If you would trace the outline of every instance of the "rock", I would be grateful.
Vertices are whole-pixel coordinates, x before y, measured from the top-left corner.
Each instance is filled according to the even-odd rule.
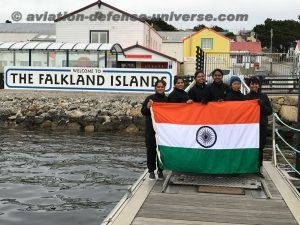
[[[283,105],[285,100],[282,96],[281,99],[280,97],[277,101],[277,104]]]
[[[293,106],[289,106],[283,105],[280,110],[279,114],[281,118],[285,121],[292,122],[297,122],[297,116],[298,112],[297,107]]]
[[[48,120],[44,121],[40,126],[41,128],[46,129],[50,129],[52,126],[52,122]]]
[[[83,112],[78,110],[74,110],[72,111],[68,111],[66,112],[66,116],[72,118],[70,119],[74,119],[76,120],[84,116],[86,114]]]
[[[128,133],[136,133],[140,130],[133,124],[131,124],[124,130]]]
[[[79,107],[80,106],[79,103],[74,103],[76,104],[70,104],[68,108],[68,111],[77,110]]]
[[[35,117],[36,116],[36,112],[34,111],[30,111],[26,113],[26,116],[29,117]]]
[[[298,97],[292,96],[287,96],[285,99],[284,104],[287,105],[293,106],[297,106],[298,103],[297,98]]]
[[[69,123],[67,126],[67,128],[74,131],[79,131],[83,129],[81,127],[78,123],[74,122],[73,123]]]
[[[280,111],[281,107],[282,106],[276,103],[275,103],[273,104],[272,105],[273,110],[276,114],[277,113]]]
[[[111,118],[109,116],[105,116],[103,117],[104,119],[104,123],[110,123],[111,122]]]
[[[84,127],[84,131],[87,133],[92,133],[96,130],[95,129],[94,125],[88,125]]]
[[[16,120],[17,116],[18,115],[16,115],[8,117],[8,120],[13,121],[11,120]]]
[[[5,107],[1,106],[0,109],[0,118],[1,120],[5,120],[10,116],[11,116],[12,113],[11,113],[10,109],[6,109]]]
[[[41,116],[35,116],[34,119],[34,123],[37,124],[42,124],[44,122],[45,118]]]
[[[132,109],[130,113],[131,116],[141,116],[141,107],[137,107],[137,108]]]

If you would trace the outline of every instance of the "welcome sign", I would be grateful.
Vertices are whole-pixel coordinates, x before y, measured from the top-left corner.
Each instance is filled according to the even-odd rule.
[[[171,91],[173,79],[172,70],[163,69],[135,69],[101,68],[90,68],[68,67],[5,67],[4,78],[5,89],[32,89],[51,90],[96,91],[123,92],[154,92],[154,85],[157,80],[161,79],[165,80],[167,84],[166,88],[166,92]]]

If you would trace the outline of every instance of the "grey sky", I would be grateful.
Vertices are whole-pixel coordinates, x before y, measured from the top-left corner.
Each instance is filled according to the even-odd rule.
[[[248,14],[249,16],[248,21],[238,22],[186,22],[182,21],[178,22],[168,22],[171,24],[181,29],[191,28],[202,23],[208,26],[216,25],[235,32],[241,29],[251,29],[257,24],[262,24],[266,18],[279,19],[283,20],[288,19],[298,20],[298,15],[300,15],[300,0],[294,0],[277,1],[273,0],[252,0],[248,1],[242,0],[210,0],[206,1],[196,0],[181,1],[167,0],[163,1],[159,0],[144,1],[138,0],[108,0],[103,2],[105,2],[127,12],[134,14],[145,14],[150,15],[160,13],[169,13],[173,11],[174,13],[203,14],[212,14],[216,16],[220,14]],[[47,11],[51,13],[65,12],[63,11],[71,12],[94,2],[96,0],[1,0],[2,4],[0,18],[2,23],[7,19],[11,20],[11,14],[16,11],[22,12],[23,18],[28,14],[35,13],[41,14]],[[27,22],[24,18],[19,22]]]

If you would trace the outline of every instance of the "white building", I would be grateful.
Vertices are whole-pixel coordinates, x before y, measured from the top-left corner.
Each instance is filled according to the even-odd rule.
[[[56,41],[61,42],[106,43],[119,43],[124,48],[134,45],[138,43],[143,46],[157,51],[161,51],[162,39],[155,29],[145,21],[131,14],[121,10],[101,1],[97,1],[87,6],[77,10],[55,20],[56,28]]]
[[[161,52],[175,58],[181,63],[184,61],[183,48],[183,39],[187,37],[193,33],[192,31],[159,31],[158,33],[162,36],[163,40],[162,41],[162,45]]]
[[[230,60],[232,65],[230,66],[242,66],[248,69],[252,67],[258,69],[261,65],[261,57],[262,51],[261,42],[230,42]]]
[[[151,49],[149,49],[138,44],[137,44],[135,45],[134,45],[124,49],[124,55],[120,55],[118,58],[119,63],[118,67],[123,68],[134,68],[157,69],[171,69],[174,75],[178,74],[178,69],[179,69],[177,60],[174,58],[162,53],[156,51]]]
[[[10,42],[31,41],[49,41],[54,42],[55,40],[55,24],[53,23],[0,23],[0,42]]]

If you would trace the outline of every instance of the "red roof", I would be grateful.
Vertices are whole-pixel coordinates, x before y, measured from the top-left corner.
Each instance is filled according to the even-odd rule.
[[[129,57],[131,56],[127,57],[126,54],[127,56],[126,51],[136,48],[140,48],[153,53],[169,59],[177,62],[177,59],[169,56],[160,52],[158,52],[152,49],[147,48],[138,44],[134,45],[133,45],[124,49],[125,57],[127,58],[131,58]]]
[[[252,53],[261,53],[262,51],[261,42],[230,42],[230,51],[246,51]]]
[[[300,41],[298,41],[297,44],[298,49],[300,49]]]

